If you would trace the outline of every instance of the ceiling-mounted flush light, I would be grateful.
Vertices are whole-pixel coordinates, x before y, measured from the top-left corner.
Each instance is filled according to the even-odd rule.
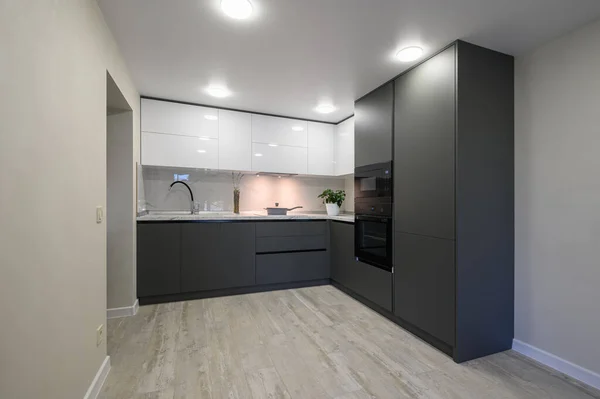
[[[315,109],[316,111],[320,113],[327,114],[335,111],[336,108],[333,105],[329,104],[319,104]]]
[[[399,51],[396,55],[396,57],[399,61],[404,62],[410,62],[418,59],[422,56],[423,52],[423,48],[416,46],[410,46],[412,47],[407,47]]]
[[[206,92],[213,97],[222,98],[229,96],[231,93],[226,87],[218,86],[214,86],[212,85],[206,88]]]
[[[216,115],[206,114],[208,115],[204,115],[204,117],[205,119],[213,121],[218,120],[218,117]]]
[[[297,125],[295,126],[293,126],[292,129],[294,131],[303,131],[304,129],[304,127]]]
[[[246,19],[250,17],[253,12],[253,7],[249,0],[221,0],[221,8],[224,13],[228,16],[235,19]]]

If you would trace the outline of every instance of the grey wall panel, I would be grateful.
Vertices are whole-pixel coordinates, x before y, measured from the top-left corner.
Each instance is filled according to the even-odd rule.
[[[454,215],[455,200],[454,183],[455,153],[455,47],[453,46],[396,79],[395,101],[394,188],[395,231],[451,239],[455,238]]]
[[[355,167],[363,166],[392,160],[392,146],[394,89],[393,82],[392,81],[355,102]]]

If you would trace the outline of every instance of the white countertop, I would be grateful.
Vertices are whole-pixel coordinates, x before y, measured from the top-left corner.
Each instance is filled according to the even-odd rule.
[[[341,214],[337,216],[328,216],[327,214],[313,213],[302,213],[293,211],[288,213],[288,215],[274,216],[267,215],[266,211],[246,211],[239,214],[235,214],[231,212],[200,212],[193,215],[182,212],[155,212],[151,211],[146,215],[137,217],[137,222],[197,221],[251,221],[274,220],[331,220],[354,223],[354,214]]]

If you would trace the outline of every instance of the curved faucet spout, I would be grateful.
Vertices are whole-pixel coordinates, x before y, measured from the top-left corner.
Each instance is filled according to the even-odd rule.
[[[190,209],[191,214],[195,213],[194,212],[194,198],[193,193],[189,185],[182,181],[181,181],[177,180],[179,181],[175,181],[170,185],[169,192],[175,184],[182,184],[188,189],[190,196],[190,200],[191,204]]]

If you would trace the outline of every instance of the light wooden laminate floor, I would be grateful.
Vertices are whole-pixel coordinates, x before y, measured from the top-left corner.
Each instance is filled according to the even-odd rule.
[[[448,357],[338,290],[331,286],[316,287],[148,306],[141,307],[136,317],[108,320],[108,351],[111,358],[112,368],[100,397],[104,399],[261,398],[325,398],[348,399],[379,398],[557,398],[600,398],[599,392],[544,368],[511,351],[457,365]]]

